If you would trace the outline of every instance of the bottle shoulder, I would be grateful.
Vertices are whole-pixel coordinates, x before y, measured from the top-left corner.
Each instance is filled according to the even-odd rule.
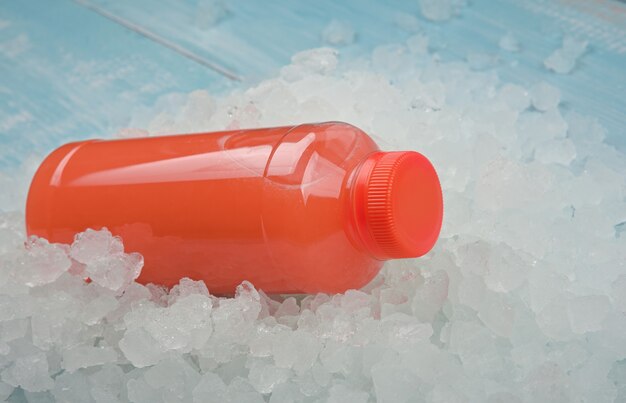
[[[368,155],[378,150],[376,143],[363,131],[349,124],[340,122],[325,122],[327,123],[307,124],[296,126],[289,130],[278,143],[269,159],[265,175],[269,179],[277,183],[288,185],[310,184],[330,175],[337,176],[345,176],[346,172],[350,171]]]

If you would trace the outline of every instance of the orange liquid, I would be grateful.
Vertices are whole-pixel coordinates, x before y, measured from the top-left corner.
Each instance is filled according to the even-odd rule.
[[[378,151],[376,144],[361,130],[344,123],[322,123],[288,127],[102,141],[96,140],[67,144],[52,152],[41,165],[32,182],[26,208],[27,232],[58,243],[72,243],[75,234],[89,228],[98,229],[105,227],[123,239],[126,251],[142,253],[146,262],[138,281],[172,286],[184,277],[204,281],[213,294],[230,294],[244,279],[268,293],[287,293],[340,292],[365,285],[378,273],[384,260],[371,252],[360,234],[353,193],[359,168],[367,158]]]

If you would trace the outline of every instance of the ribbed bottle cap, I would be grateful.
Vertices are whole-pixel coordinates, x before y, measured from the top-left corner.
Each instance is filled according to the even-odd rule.
[[[357,229],[366,247],[376,257],[382,260],[398,258],[418,257],[427,253],[435,244],[441,228],[443,213],[442,191],[438,177],[434,168],[427,158],[418,152],[408,151],[406,152],[378,152],[370,155],[362,165],[357,175],[355,186],[355,206],[357,221]]]

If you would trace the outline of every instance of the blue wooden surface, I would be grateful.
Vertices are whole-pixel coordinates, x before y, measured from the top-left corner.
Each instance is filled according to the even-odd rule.
[[[382,2],[351,0],[340,2],[325,0],[310,2],[241,0],[236,2],[224,2],[226,13],[214,27],[197,21],[203,10],[197,1],[170,0],[152,1],[90,0],[92,4],[240,75],[244,81],[235,82],[138,34],[74,1],[0,0],[0,170],[9,172],[31,153],[40,154],[68,140],[109,135],[128,124],[130,115],[137,108],[150,105],[162,94],[204,88],[216,93],[247,86],[274,74],[297,51],[322,45],[321,31],[333,19],[349,22],[357,32],[357,42],[343,49],[341,58],[348,59],[370,52],[377,45],[402,41],[412,35],[395,22],[400,14],[418,17],[420,31],[429,37],[431,47],[446,60],[465,59],[470,52],[482,52],[497,56],[496,70],[504,80],[518,82],[526,86],[542,80],[554,83],[562,89],[565,107],[596,117],[607,129],[607,141],[626,151],[626,4],[616,1],[471,0],[458,17],[443,23],[434,23],[421,18],[416,1],[393,0]],[[545,70],[543,60],[558,47],[564,33],[590,41],[590,48],[570,75],[559,75]],[[518,54],[499,49],[498,40],[509,31],[520,41],[522,49]]]

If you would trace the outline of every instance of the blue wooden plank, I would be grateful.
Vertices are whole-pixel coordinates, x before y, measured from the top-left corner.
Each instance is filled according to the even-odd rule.
[[[45,150],[71,139],[105,135],[127,124],[131,110],[151,104],[162,94],[204,88],[217,92],[233,87],[232,83],[210,70],[69,0],[58,0],[44,7],[36,0],[0,3],[0,50],[0,169],[17,164],[28,152]],[[594,8],[581,1],[507,0],[475,0],[462,9],[459,17],[441,24],[419,19],[420,31],[429,37],[431,47],[445,60],[459,60],[474,52],[484,52],[498,56],[497,70],[504,79],[528,85],[541,80],[554,83],[562,89],[566,107],[597,117],[608,130],[608,141],[626,150],[625,120],[626,22],[626,4],[606,0],[593,2]],[[226,4],[226,16],[215,26],[206,25],[206,11],[194,1],[173,0],[151,1],[90,0],[93,4],[144,28],[192,53],[242,75],[246,86],[277,72],[295,52],[322,45],[321,31],[333,19],[349,22],[357,32],[357,42],[341,50],[343,59],[352,59],[370,52],[380,44],[404,41],[410,34],[395,23],[399,13],[419,17],[418,3],[394,0],[384,2],[351,0],[336,2],[325,0],[310,2],[240,0]],[[590,48],[571,75],[558,75],[545,69],[542,62],[559,44],[564,32],[590,40]],[[521,53],[507,53],[499,49],[498,41],[506,32],[512,32],[522,45]]]
[[[623,126],[626,116],[626,34],[626,4],[613,1],[549,0],[473,0],[469,6],[462,9],[460,17],[444,23],[436,23],[420,19],[420,31],[429,37],[431,46],[446,60],[465,59],[469,53],[482,52],[496,56],[498,61],[496,68],[503,79],[528,86],[538,81],[548,81],[562,89],[566,109],[573,109],[597,118],[608,129],[608,142],[626,151],[626,137]],[[341,50],[346,59],[365,54],[380,44],[404,41],[409,35],[394,22],[400,13],[413,16],[420,16],[418,3],[395,0],[382,2],[361,0],[301,2],[282,0],[263,2],[245,0],[229,3],[230,15],[214,27],[203,27],[197,23],[197,17],[202,11],[194,1],[163,0],[156,11],[150,0],[127,2],[116,0],[92,0],[102,6],[141,24],[181,45],[234,70],[246,78],[246,85],[274,73],[297,51],[321,45],[321,31],[333,19],[349,22],[358,34],[358,42]],[[542,63],[561,43],[563,35],[571,35],[590,42],[589,51],[582,57],[578,66],[570,75],[559,75],[547,70]],[[518,39],[522,47],[519,53],[504,52],[499,47],[499,38],[510,32]]]
[[[356,43],[343,49],[344,57],[349,58],[371,50],[376,45],[407,40],[407,32],[394,23],[399,13],[418,15],[417,3],[398,0],[384,2],[351,0],[339,2],[324,0],[312,2],[295,2],[287,0],[276,0],[265,2],[246,0],[227,3],[227,14],[217,25],[207,27],[197,22],[197,15],[203,8],[195,1],[163,0],[156,11],[151,0],[138,0],[131,2],[112,0],[89,0],[105,9],[136,22],[152,31],[237,72],[245,78],[247,83],[252,83],[262,78],[276,74],[279,68],[288,63],[292,55],[299,51],[323,45],[321,38],[322,29],[333,19],[348,22],[356,28],[359,36]]]
[[[174,91],[190,91],[198,88],[221,89],[230,85],[223,77],[208,69],[137,35],[69,1],[57,0],[53,6],[43,7],[41,2],[34,0],[0,1],[0,19],[4,22],[0,34],[0,169],[13,166],[31,152],[43,152],[64,142],[74,139],[105,135],[128,123],[129,111],[139,105],[150,104],[157,96]]]

